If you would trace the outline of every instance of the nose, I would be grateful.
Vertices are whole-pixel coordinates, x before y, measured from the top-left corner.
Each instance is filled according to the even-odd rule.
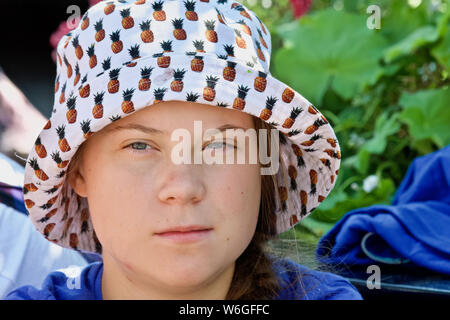
[[[167,204],[174,204],[183,205],[191,203],[196,203],[202,200],[206,192],[205,186],[201,178],[201,173],[197,171],[199,170],[198,166],[191,164],[182,164],[178,165],[171,165],[167,173],[160,173],[166,176],[163,181],[162,187],[159,191],[158,196],[160,201]]]

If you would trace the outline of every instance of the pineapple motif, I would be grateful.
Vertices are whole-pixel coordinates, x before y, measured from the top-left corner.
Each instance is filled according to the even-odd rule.
[[[312,169],[311,169],[309,173],[310,177],[311,188],[310,195],[315,195],[316,193],[316,187],[318,178],[317,173],[318,172]]]
[[[301,215],[303,216],[307,214],[307,210],[308,196],[306,191],[302,190],[300,191],[301,205]]]
[[[242,31],[247,34],[251,36],[252,34],[250,27],[246,24],[244,20],[239,20],[238,22],[241,26]]]
[[[66,117],[68,121],[68,123],[74,123],[76,120],[77,115],[76,104],[76,96],[70,96],[67,101],[66,105],[68,109],[67,114],[66,112]]]
[[[47,152],[45,147],[41,142],[41,141],[40,137],[38,137],[35,142],[35,150],[37,155],[41,158],[45,158],[47,156]]]
[[[59,89],[59,75],[57,75],[55,82],[54,93],[56,93]]]
[[[246,86],[240,85],[238,87],[238,97],[236,97],[234,101],[233,106],[234,109],[243,110],[245,107],[245,99],[248,92],[251,89]]]
[[[129,89],[127,89],[123,91],[123,97],[124,101],[122,103],[122,111],[127,114],[135,111],[133,102],[131,101],[133,93],[134,93],[135,89],[133,88]]]
[[[90,93],[90,86],[89,84],[85,84],[87,80],[87,73],[83,78],[81,82],[81,84],[79,90],[79,94],[81,98],[85,98],[89,97]]]
[[[129,53],[132,58],[132,60],[135,60],[140,58],[139,45],[134,45],[136,46],[133,46],[129,49],[128,50]],[[128,67],[133,67],[138,63],[136,62],[131,62],[126,65]]]
[[[313,145],[315,141],[322,138],[322,136],[318,134],[314,134],[310,139],[310,140],[305,141],[300,144],[304,146],[309,146]]]
[[[205,33],[206,35],[206,39],[211,42],[215,43],[218,42],[218,38],[217,34],[215,30],[215,21],[213,20],[206,20],[205,23],[205,25],[207,29]]]
[[[62,60],[59,54],[57,52],[56,56],[57,55],[58,62],[61,67],[62,64]]]
[[[327,138],[326,140],[334,149],[337,145],[337,140],[332,138]]]
[[[105,15],[108,15],[112,13],[113,12],[115,8],[115,3],[114,5],[113,1],[109,1],[107,2],[106,3],[106,7],[105,5],[104,11]]]
[[[165,41],[161,42],[161,46],[163,50],[163,53],[154,54],[153,57],[157,57],[157,63],[160,68],[166,68],[170,66],[171,58],[170,56],[164,56],[164,53],[169,52],[173,52],[172,49],[172,42],[170,39],[169,41]]]
[[[51,120],[48,120],[44,127],[43,126],[43,130],[47,130],[51,128]]]
[[[57,163],[57,167],[60,168],[65,168],[69,162],[69,160],[67,160],[63,161],[60,156],[59,151],[56,151],[51,154],[52,159]]]
[[[190,92],[188,93],[187,93],[186,97],[186,101],[191,102],[196,102],[200,95],[198,93]]]
[[[88,18],[87,14],[86,12],[82,19],[81,28],[81,30],[84,30],[88,28],[89,26],[89,16]]]
[[[261,28],[262,29],[264,34],[267,35],[267,32],[265,27],[259,18],[256,16],[256,17],[260,24]]]
[[[93,134],[90,129],[90,119],[86,119],[88,120],[84,120],[80,123],[81,129],[82,129],[84,138],[87,139]]]
[[[274,106],[278,99],[276,97],[270,96],[270,97],[268,96],[266,100],[266,108],[261,111],[260,118],[264,120],[268,120],[271,116],[272,114],[272,110]]]
[[[291,190],[295,190],[297,189],[297,185],[296,180],[298,174],[296,169],[293,165],[289,165],[288,168],[288,174],[290,178],[290,188]]]
[[[257,53],[260,60],[265,61],[266,61],[263,53],[261,49],[261,47],[259,41],[255,40],[257,48]]]
[[[138,0],[134,2],[136,5],[141,5],[146,3],[146,0]]]
[[[75,66],[75,75],[73,85],[75,86],[77,85],[79,81],[81,76],[80,73],[80,69],[78,63]]]
[[[308,108],[308,112],[311,114],[317,114],[320,112],[312,105],[311,104]]]
[[[217,13],[217,16],[220,23],[225,24],[226,24],[224,20],[224,17],[223,17],[221,12],[216,8],[215,9]]]
[[[215,88],[216,84],[219,79],[218,77],[211,76],[207,76],[206,80],[207,84],[203,91],[203,98],[207,101],[213,101],[215,98],[216,93]]]
[[[282,95],[282,99],[285,103],[289,103],[293,100],[295,93],[294,91],[289,88],[285,88]]]
[[[44,181],[48,180],[48,177],[44,171],[40,169],[36,158],[31,158],[29,162],[30,166],[34,169],[35,174],[40,180]]]
[[[43,231],[43,232],[46,238],[47,237],[48,237],[50,233],[53,229],[55,225],[55,223],[50,223],[48,224],[47,224]]]
[[[97,58],[95,54],[95,44],[92,44],[86,51],[89,57],[89,65],[92,70],[97,64]]]
[[[66,55],[64,55],[63,59],[67,69],[67,77],[70,78],[71,78],[72,74],[72,68],[70,64],[67,59]]]
[[[166,19],[166,14],[163,8],[164,1],[156,1],[156,2],[152,4],[153,10],[154,8],[153,16],[155,20],[160,21],[165,21]]]
[[[62,87],[61,94],[60,93],[59,103],[61,104],[65,102],[65,97],[66,83],[64,83]]]
[[[71,233],[70,235],[69,244],[71,248],[76,250],[78,245],[78,237],[76,233]]]
[[[80,219],[82,223],[81,226],[81,233],[84,233],[88,231],[88,222],[90,218],[89,213],[89,212],[88,208],[84,208],[81,213],[81,219]]]
[[[72,41],[72,44],[75,49],[75,54],[79,60],[83,57],[83,50],[79,43],[79,35],[78,35],[74,37]]]
[[[236,75],[236,71],[235,66],[238,64],[235,62],[227,61],[227,67],[225,67],[223,71],[223,75],[224,79],[233,82],[235,79]]]
[[[195,58],[191,60],[191,70],[195,72],[202,72],[204,67],[204,63],[203,58],[202,56],[197,56],[195,52],[188,52],[187,55],[193,55],[194,57]]]
[[[150,43],[154,41],[154,35],[152,30],[150,30],[151,19],[148,19],[148,20],[141,22],[140,25],[141,30],[142,30],[140,35],[143,42],[146,43]]]
[[[149,79],[152,72],[154,68],[153,67],[147,68],[149,67],[143,67],[145,68],[141,68],[141,78],[138,86],[140,91],[146,91],[150,89],[151,85],[151,80]]]
[[[154,104],[162,102],[166,91],[168,89],[164,88],[157,88],[159,89],[155,89],[154,92],[155,99],[154,100]]]
[[[102,105],[104,97],[105,92],[99,92],[101,93],[94,94],[94,98],[95,104],[92,110],[92,113],[95,119],[98,119],[103,117],[103,105]]]
[[[310,126],[309,126],[305,129],[305,133],[307,134],[311,134],[318,130],[320,126],[327,124],[321,119],[318,119],[314,121],[314,123]]]
[[[114,53],[116,54],[122,51],[123,47],[123,44],[121,40],[120,39],[120,30],[118,30],[114,32],[110,35],[111,42],[112,40],[111,48],[113,52]]]
[[[204,46],[204,41],[200,40],[195,40],[194,39],[193,44],[196,50],[196,52],[205,53]]]
[[[247,49],[246,42],[242,37],[242,34],[240,30],[234,29],[236,36],[235,38],[237,46],[243,49]]]
[[[286,118],[282,126],[284,128],[291,128],[293,124],[294,123],[296,118],[303,110],[302,108],[295,107],[291,112],[289,118]]]
[[[103,19],[101,19],[94,24],[95,31],[96,29],[95,40],[98,42],[102,41],[105,37],[105,31],[103,28]]]
[[[45,217],[41,218],[38,222],[42,223],[46,222],[53,216],[57,213],[58,209],[56,208],[55,208],[45,215]]]
[[[130,15],[130,8],[128,8],[120,11],[120,15],[122,16],[122,22],[121,22],[124,29],[129,29],[133,27],[134,25],[134,20]]]
[[[254,89],[259,92],[261,92],[265,91],[267,84],[267,79],[266,81],[267,74],[261,71],[258,71],[258,76],[255,78],[254,83]]]
[[[67,37],[64,44],[64,48],[67,48],[68,45],[72,37],[72,35],[71,37],[72,32],[70,32],[66,35]]]
[[[35,204],[32,200],[28,199],[24,199],[24,202],[26,206],[28,209],[32,208]]]
[[[185,40],[187,36],[186,33],[186,32],[183,28],[183,19],[181,18],[177,19],[173,19],[172,22],[173,25],[175,30],[173,32],[174,37],[178,40]]]
[[[259,39],[262,45],[267,49],[268,49],[268,47],[263,37],[260,29],[258,27],[257,31],[259,35]]]
[[[226,52],[228,57],[229,56],[234,57],[234,49],[233,45],[229,45],[228,44],[224,45],[224,49]]]
[[[252,20],[251,16],[249,14],[242,5],[238,5],[234,7],[234,9],[239,11],[241,15],[249,19],[250,20]]]
[[[193,21],[198,21],[198,16],[196,12],[195,11],[195,1],[184,1],[184,3],[186,10],[185,15],[188,20]]]
[[[110,69],[111,65],[111,57],[109,57],[105,59],[102,63],[103,72],[100,73],[102,74],[108,70]]]
[[[120,71],[120,68],[118,68],[110,71],[109,74],[110,79],[108,83],[108,92],[111,93],[117,93],[119,89],[120,84],[118,79]]]
[[[171,83],[171,87],[170,85],[171,90],[177,92],[181,92],[183,89],[184,84],[183,81],[184,75],[186,72],[186,70],[182,69],[183,70],[177,69],[174,74],[174,79]]]

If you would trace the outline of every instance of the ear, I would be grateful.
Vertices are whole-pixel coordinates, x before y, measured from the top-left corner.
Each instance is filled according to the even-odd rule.
[[[82,172],[81,171],[79,166],[77,166],[72,169],[74,170],[70,170],[67,178],[69,184],[76,193],[81,197],[87,197],[87,193],[86,182]]]

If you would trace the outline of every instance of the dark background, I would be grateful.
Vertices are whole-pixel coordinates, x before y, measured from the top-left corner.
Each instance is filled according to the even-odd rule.
[[[49,118],[53,105],[53,89],[56,72],[56,66],[51,57],[52,48],[49,41],[51,34],[57,30],[60,23],[68,18],[73,13],[67,13],[67,8],[71,5],[79,5],[82,15],[88,8],[88,0],[83,1],[77,0],[43,0],[39,1],[21,0],[3,1],[0,10],[0,66],[6,74],[22,91],[34,106],[38,108],[45,117]]]

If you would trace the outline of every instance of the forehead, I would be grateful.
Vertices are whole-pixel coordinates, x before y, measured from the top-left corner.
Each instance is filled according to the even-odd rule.
[[[124,128],[131,129],[136,129],[151,134],[168,134],[175,129],[180,128],[193,129],[195,121],[200,121],[203,129],[225,127],[229,128],[236,127],[240,127],[244,129],[254,128],[254,117],[244,112],[221,107],[197,103],[181,101],[166,101],[158,104],[148,106],[120,119],[116,120],[101,130],[106,134],[119,131]]]

